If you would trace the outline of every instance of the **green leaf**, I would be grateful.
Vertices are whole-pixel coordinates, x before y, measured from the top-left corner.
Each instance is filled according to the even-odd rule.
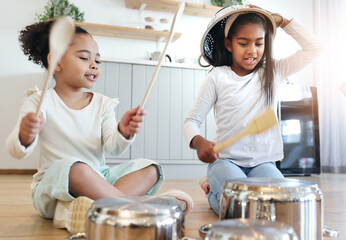
[[[49,19],[54,19],[63,16],[68,16],[72,18],[72,19],[76,21],[83,22],[84,20],[84,12],[81,12],[78,7],[71,3],[67,0],[49,0],[45,7],[44,8],[44,13],[42,14],[35,14],[37,20],[42,21],[46,21]]]

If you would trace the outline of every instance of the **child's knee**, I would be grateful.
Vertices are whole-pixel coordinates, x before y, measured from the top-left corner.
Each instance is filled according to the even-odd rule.
[[[70,175],[78,174],[82,174],[87,172],[92,169],[90,167],[90,165],[89,167],[86,163],[80,162],[76,162],[72,164],[70,168]]]
[[[150,176],[150,178],[152,178],[155,182],[156,183],[159,179],[159,170],[157,166],[158,165],[153,164],[147,167],[148,168],[148,172]]]
[[[83,162],[76,162],[71,165],[69,175],[69,180],[70,186],[76,184],[81,184],[85,183],[86,180],[91,179],[92,175],[93,177],[97,175],[98,175],[89,165]]]

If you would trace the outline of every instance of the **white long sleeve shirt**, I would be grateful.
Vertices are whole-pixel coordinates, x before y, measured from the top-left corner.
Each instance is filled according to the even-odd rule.
[[[196,135],[200,135],[200,127],[206,116],[213,106],[215,110],[216,130],[216,137],[212,140],[216,143],[222,142],[235,135],[245,128],[254,118],[266,112],[265,95],[261,90],[260,75],[264,73],[262,68],[245,76],[239,76],[228,66],[222,66],[220,67],[215,67],[206,77],[201,85],[193,106],[186,118],[183,127],[183,131],[186,141],[190,144],[192,140]],[[257,135],[247,135],[231,146],[220,152],[220,157],[229,159],[240,166],[247,167],[252,167],[267,162],[282,160],[283,156],[283,144],[280,132],[279,125]],[[318,41],[306,30],[293,20],[284,28],[285,32],[295,39],[302,49],[290,56],[286,58],[275,61],[273,104],[272,108],[277,110],[277,93],[283,79],[305,67],[321,54],[322,48]]]
[[[30,112],[35,112],[40,96],[39,92],[31,92],[29,96],[24,100],[16,126],[6,141],[6,147],[10,155],[16,158],[21,159],[31,154],[36,146],[40,145],[40,156],[37,169],[38,171],[34,176],[32,189],[42,177],[46,170],[55,161],[68,158],[77,158],[83,160],[96,167],[105,165],[105,151],[116,156],[126,150],[134,139],[126,140],[118,131],[118,125],[116,121],[114,109],[118,103],[118,100],[109,98],[98,93],[93,93],[93,97],[89,105],[80,110],[75,110],[70,108],[59,98],[54,89],[49,89],[46,93],[42,106],[41,111],[45,120],[45,124],[44,128],[31,145],[27,147],[22,146],[19,140],[19,129],[21,120],[23,116]]]

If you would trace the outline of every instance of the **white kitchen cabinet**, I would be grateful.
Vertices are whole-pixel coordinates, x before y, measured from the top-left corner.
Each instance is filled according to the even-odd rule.
[[[116,119],[119,120],[125,111],[131,108],[131,96],[132,66],[129,64],[114,63],[110,63],[102,62],[101,67],[102,71],[101,76],[94,86],[93,90],[104,94],[110,97],[119,99],[120,103],[115,109]],[[130,158],[130,149],[125,152],[118,157],[126,160]],[[107,156],[107,158],[114,158],[111,156]]]
[[[198,69],[163,66],[160,71],[146,103],[144,107],[147,112],[141,132],[137,134],[135,141],[127,152],[117,157],[107,156],[107,162],[111,164],[115,164],[127,159],[142,158],[149,158],[163,164],[203,164],[197,158],[196,152],[190,149],[183,136],[182,127],[185,118],[192,106],[200,84],[208,71],[204,69]],[[101,66],[102,70],[102,76],[93,89],[110,97],[119,98],[120,103],[116,110],[116,116],[118,120],[126,110],[140,105],[155,70],[155,65],[109,62],[102,62]],[[215,125],[212,110],[202,127],[202,134],[211,140],[214,133]]]

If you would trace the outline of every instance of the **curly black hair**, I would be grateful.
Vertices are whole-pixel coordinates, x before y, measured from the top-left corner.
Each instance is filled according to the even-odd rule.
[[[49,51],[49,34],[51,27],[55,20],[50,20],[52,21],[34,23],[34,24],[27,26],[22,30],[20,32],[19,37],[19,41],[21,44],[21,49],[23,50],[24,54],[28,56],[28,60],[33,62],[39,65],[43,68],[48,68],[48,63],[47,58]],[[87,34],[91,36],[86,30],[78,26],[75,26],[75,34]]]

